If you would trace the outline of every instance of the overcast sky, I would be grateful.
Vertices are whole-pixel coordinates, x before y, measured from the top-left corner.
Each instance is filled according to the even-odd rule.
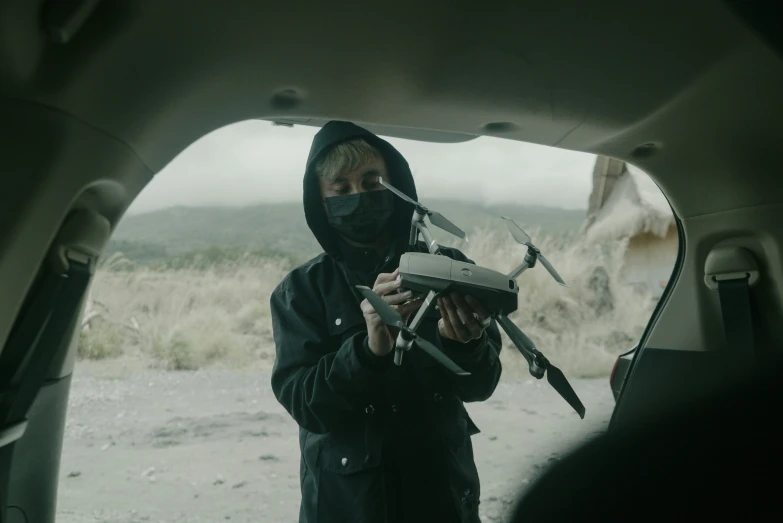
[[[135,201],[129,212],[134,214],[173,206],[242,205],[273,201],[301,201],[303,172],[312,139],[318,128],[304,126],[276,127],[265,121],[245,121],[216,130],[192,144],[162,170]],[[420,198],[425,205],[428,198],[441,197],[472,200],[487,203],[512,202],[560,207],[571,209],[586,209],[591,186],[593,155],[501,139],[484,137],[457,144],[438,144],[398,139],[387,139],[405,156],[412,168]]]

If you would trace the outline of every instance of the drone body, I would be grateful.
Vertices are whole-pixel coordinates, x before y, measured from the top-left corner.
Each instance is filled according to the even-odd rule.
[[[507,275],[494,270],[442,256],[425,253],[405,253],[401,257],[399,266],[402,290],[412,290],[415,296],[426,296],[429,291],[435,291],[439,294],[455,291],[465,295],[473,296],[487,307],[491,314],[509,315],[517,309],[519,288],[514,280]]]
[[[415,347],[421,349],[454,375],[461,376],[469,375],[433,344],[415,333],[422,321],[439,296],[455,291],[475,298],[488,308],[491,316],[509,337],[528,363],[531,375],[538,379],[545,377],[549,383],[576,411],[582,419],[585,413],[585,408],[561,371],[551,363],[536,347],[532,341],[507,316],[517,310],[519,289],[515,279],[524,272],[541,264],[559,284],[565,286],[565,282],[525,232],[509,218],[502,217],[516,242],[527,247],[524,261],[508,274],[449,258],[441,254],[439,247],[425,224],[424,218],[429,217],[430,223],[466,240],[465,232],[438,213],[428,209],[381,179],[380,183],[402,199],[415,206],[411,224],[410,246],[415,249],[421,234],[430,253],[409,252],[402,255],[399,266],[401,289],[413,291],[414,297],[425,298],[409,325],[400,314],[370,288],[360,285],[356,288],[370,303],[385,323],[399,330],[395,346],[395,365],[402,365],[403,354]]]

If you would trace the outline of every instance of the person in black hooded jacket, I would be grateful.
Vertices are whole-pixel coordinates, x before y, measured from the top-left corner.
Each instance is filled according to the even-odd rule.
[[[349,122],[329,122],[315,135],[307,162],[303,188],[306,221],[325,252],[290,272],[271,294],[270,305],[277,354],[270,382],[277,399],[299,425],[301,505],[299,523],[415,523],[479,522],[480,485],[470,437],[479,431],[464,408],[464,402],[484,401],[493,394],[501,374],[501,332],[480,304],[468,296],[451,295],[441,298],[416,331],[441,349],[471,375],[459,377],[449,373],[419,349],[407,352],[402,366],[393,364],[393,335],[355,288],[357,284],[370,286],[407,318],[422,304],[397,292],[397,269],[401,254],[407,251],[427,252],[426,245],[408,246],[413,206],[396,197],[377,182],[380,175],[415,201],[418,197],[408,163],[392,145],[366,130]],[[458,260],[471,262],[457,249],[442,247],[442,254]]]

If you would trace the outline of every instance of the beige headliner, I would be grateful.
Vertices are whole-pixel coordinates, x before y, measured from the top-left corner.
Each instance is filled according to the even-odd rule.
[[[48,44],[39,28],[39,2],[15,0],[0,5],[0,122],[4,151],[6,188],[0,196],[0,278],[5,288],[0,300],[0,337],[2,341],[50,238],[73,201],[99,210],[115,222],[151,177],[195,139],[221,126],[249,118],[334,118],[461,133],[487,134],[606,155],[632,162],[656,178],[688,230],[691,221],[708,234],[719,222],[709,219],[722,211],[780,203],[778,144],[783,113],[783,63],[717,2],[661,0],[650,2],[568,0],[559,2],[497,1],[471,2],[312,2],[306,9],[294,2],[202,1],[188,3],[163,1],[104,1],[71,44]],[[635,149],[653,143],[652,154],[634,156]],[[710,336],[707,332],[688,341],[702,347]],[[693,259],[694,272],[706,252]]]

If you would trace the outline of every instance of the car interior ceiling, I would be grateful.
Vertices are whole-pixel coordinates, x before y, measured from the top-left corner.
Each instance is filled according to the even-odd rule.
[[[594,4],[577,0],[555,3],[489,0],[480,4],[462,1],[396,2],[393,9],[347,1],[269,4],[230,0],[191,3],[186,11],[176,2],[0,0],[0,126],[4,161],[0,197],[0,347],[4,346],[33,294],[67,252],[94,259],[133,200],[163,167],[196,139],[225,125],[252,118],[313,126],[332,118],[374,125],[387,135],[453,143],[487,135],[609,156],[637,165],[659,184],[676,214],[682,242],[677,267],[646,333],[614,415],[613,424],[643,416],[666,398],[673,399],[722,372],[692,357],[725,345],[718,293],[705,284],[705,261],[715,249],[739,246],[749,250],[761,276],[752,291],[756,320],[755,340],[760,351],[781,345],[783,330],[779,328],[783,294],[783,199],[779,179],[779,140],[783,115],[783,63],[769,43],[722,2],[665,0],[635,4],[614,0]],[[51,508],[34,502],[56,491],[58,463],[75,343],[62,343],[28,419],[26,433],[14,446],[14,469],[24,462],[25,475],[12,474],[10,497],[30,508],[29,521],[49,520]]]

